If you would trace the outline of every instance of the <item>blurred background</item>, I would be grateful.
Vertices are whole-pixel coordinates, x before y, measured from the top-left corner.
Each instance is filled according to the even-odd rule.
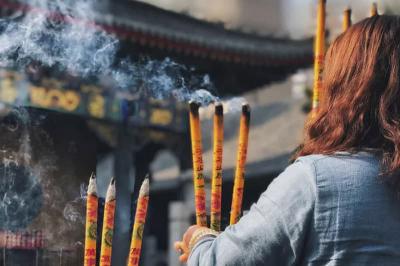
[[[187,103],[192,98],[202,103],[201,115],[206,182],[209,189],[212,154],[212,129],[213,101],[222,101],[225,109],[225,136],[223,160],[223,226],[228,224],[235,163],[241,103],[248,102],[252,109],[243,209],[248,209],[276,176],[287,166],[291,155],[301,140],[304,121],[309,110],[312,84],[313,38],[316,25],[317,0],[150,0],[144,1],[122,0],[88,0],[48,1],[0,0],[0,264],[5,266],[16,265],[82,265],[83,257],[85,213],[85,195],[90,174],[96,172],[101,216],[106,190],[111,178],[116,177],[117,203],[113,244],[113,265],[125,265],[131,233],[138,190],[145,176],[149,174],[151,179],[150,202],[144,236],[141,265],[179,265],[178,257],[173,248],[173,242],[180,239],[187,227],[195,222],[191,152]],[[353,23],[368,17],[372,1],[358,0],[327,0],[327,39],[328,43],[342,32],[343,9],[351,6]],[[400,14],[400,3],[396,0],[381,0],[377,2],[380,14]]]

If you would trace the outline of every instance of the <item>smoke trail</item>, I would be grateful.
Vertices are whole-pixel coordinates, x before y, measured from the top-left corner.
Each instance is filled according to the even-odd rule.
[[[81,208],[78,207],[82,206],[86,201],[87,195],[87,185],[83,182],[80,186],[80,195],[73,200],[66,203],[63,210],[63,215],[66,220],[74,223],[79,222],[81,226],[84,225],[85,219],[84,215],[81,212]]]
[[[141,60],[133,61],[128,58],[121,60],[116,57],[120,43],[115,36],[109,34],[93,23],[97,15],[96,8],[100,4],[94,0],[34,0],[25,2],[29,4],[28,12],[17,14],[0,21],[0,66],[23,69],[34,63],[76,76],[96,81],[105,87],[137,93],[147,97],[152,97],[157,99],[174,98],[180,101],[195,100],[205,104],[218,100],[211,92],[216,91],[209,77],[196,75],[194,69],[188,68],[167,58],[161,61],[155,60]]]
[[[97,15],[96,8],[99,3],[94,0],[27,0],[19,3],[29,4],[29,8],[24,8],[26,12],[16,12],[11,16],[0,20],[0,67],[17,69],[21,71],[36,71],[36,66],[51,70],[51,74],[68,75],[85,79],[113,92],[123,91],[146,97],[161,99],[173,98],[179,101],[195,100],[205,105],[220,99],[215,96],[215,89],[208,75],[198,75],[195,70],[175,62],[168,58],[160,61],[143,58],[135,61],[129,58],[122,59],[118,58],[119,42],[115,36],[109,34],[93,23]],[[38,215],[27,211],[43,208],[48,210],[40,219],[36,218],[34,228],[45,228],[46,238],[56,241],[61,248],[72,230],[77,224],[81,226],[84,222],[81,210],[84,192],[77,200],[68,200],[54,178],[46,178],[52,175],[52,169],[56,164],[57,157],[50,151],[37,162],[30,163],[31,154],[30,137],[28,130],[23,130],[21,134],[24,143],[16,142],[23,150],[17,152],[25,157],[20,160],[32,168],[26,174],[26,197],[20,193],[12,194],[11,185],[4,182],[16,180],[17,170],[7,164],[7,158],[0,157],[0,162],[5,166],[0,171],[6,178],[0,178],[0,228],[17,230],[29,224]],[[29,115],[19,113],[19,117],[29,119]],[[34,196],[38,199],[29,201],[25,199]],[[53,204],[54,199],[58,199],[59,204]],[[48,142],[45,147],[53,148]],[[10,147],[8,151],[16,149]],[[18,220],[20,224],[13,224]],[[37,121],[29,121],[33,124]],[[38,187],[40,182],[41,191]]]
[[[21,108],[11,110],[6,116],[0,116],[1,122],[0,131],[3,140],[0,149],[0,229],[15,230],[26,227],[38,214],[43,202],[43,197],[42,190],[39,184],[38,175],[27,166],[31,160],[31,151],[30,138],[27,129],[29,121],[29,116],[25,109]]]

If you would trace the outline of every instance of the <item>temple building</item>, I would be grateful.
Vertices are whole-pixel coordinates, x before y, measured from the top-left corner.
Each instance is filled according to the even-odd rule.
[[[187,104],[174,98],[157,98],[142,92],[147,89],[135,84],[123,91],[107,83],[107,79],[80,77],[33,61],[22,68],[4,68],[0,70],[0,129],[2,137],[0,143],[0,198],[11,197],[12,203],[0,201],[0,247],[3,251],[0,256],[0,262],[6,265],[22,265],[24,261],[34,261],[39,265],[80,265],[82,260],[84,225],[84,185],[93,171],[98,175],[99,196],[103,197],[110,178],[115,175],[117,190],[117,208],[115,222],[113,263],[120,266],[126,259],[137,189],[147,173],[152,176],[149,215],[145,231],[143,265],[172,265],[174,258],[169,252],[173,234],[181,233],[173,228],[190,221],[192,208],[186,203],[190,201],[191,155]],[[304,119],[300,100],[293,100],[288,85],[275,85],[273,90],[257,90],[261,87],[286,80],[293,73],[311,65],[313,56],[312,38],[296,40],[281,36],[268,36],[228,29],[223,25],[194,18],[185,14],[177,13],[137,1],[101,1],[90,19],[83,17],[69,18],[60,13],[48,10],[29,1],[3,0],[0,4],[0,15],[4,21],[21,19],[32,11],[45,16],[54,25],[77,22],[80,27],[98,27],[120,40],[116,58],[129,58],[133,61],[175,62],[182,67],[169,69],[178,80],[183,74],[191,83],[185,85],[194,91],[202,81],[197,76],[205,77],[212,85],[211,92],[222,99],[243,95],[254,107],[251,140],[261,141],[265,136],[266,142],[250,144],[247,190],[254,193],[245,199],[245,207],[255,200],[261,183],[264,188],[272,177],[284,167],[295,145],[291,133],[299,128]],[[227,203],[233,173],[237,123],[237,114],[233,112],[226,115],[226,162],[224,166],[227,188],[223,198]],[[203,129],[206,165],[210,165],[210,141],[211,125],[204,108]],[[268,138],[264,135],[281,123],[285,123],[280,139]],[[174,212],[183,209],[187,210],[187,217],[176,219]],[[1,27],[0,32],[4,32],[7,27]]]

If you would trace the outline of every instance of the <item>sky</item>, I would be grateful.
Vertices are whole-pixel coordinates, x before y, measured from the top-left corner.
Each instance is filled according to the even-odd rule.
[[[255,32],[262,35],[290,36],[291,38],[300,39],[311,36],[314,31],[316,6],[317,0],[140,0],[163,8],[179,12],[185,12],[197,18],[215,22],[223,22],[227,28],[238,29],[247,32]],[[370,6],[373,0],[327,0],[327,25],[333,34],[340,33],[342,13],[345,8],[349,5],[353,10],[353,21],[355,22],[369,15]],[[400,16],[400,0],[376,0],[381,12],[386,8],[396,9]]]

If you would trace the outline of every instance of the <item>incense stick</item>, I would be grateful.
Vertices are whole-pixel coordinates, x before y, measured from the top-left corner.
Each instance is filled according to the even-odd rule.
[[[230,224],[235,224],[239,219],[241,213],[243,196],[244,183],[245,167],[247,156],[248,139],[250,122],[250,106],[247,104],[243,104],[242,109],[242,113],[240,121],[239,137],[237,155],[236,169],[235,173],[234,184],[230,217]]]
[[[138,266],[140,258],[143,234],[147,212],[149,197],[149,180],[147,177],[142,184],[140,189],[139,196],[136,209],[134,225],[132,234],[131,243],[128,262],[128,266]]]
[[[205,195],[204,180],[203,171],[202,148],[201,129],[200,125],[199,110],[199,105],[193,101],[189,103],[190,115],[190,123],[191,141],[192,149],[193,171],[194,192],[195,198],[196,222],[198,226],[207,226],[206,208]]]
[[[315,40],[315,44],[314,73],[314,81],[313,96],[312,107],[314,111],[319,106],[319,101],[322,85],[322,75],[324,67],[325,47],[325,18],[326,0],[319,0],[318,4],[317,25]]]
[[[115,187],[115,180],[116,179],[112,178],[106,194],[106,198],[105,202],[102,233],[101,245],[100,262],[100,266],[111,266],[112,244],[114,225],[115,203],[116,194]]]
[[[343,32],[347,30],[352,24],[351,18],[351,14],[352,12],[350,7],[348,7],[344,10],[343,23]]]
[[[378,14],[378,10],[377,3],[375,2],[373,3],[372,3],[370,11],[370,15],[371,17],[379,15]]]
[[[223,112],[223,106],[220,102],[215,105],[214,123],[213,134],[213,160],[211,194],[211,216],[210,225],[211,229],[216,231],[220,231],[221,217],[221,205],[222,183],[222,167],[223,145],[224,135]]]
[[[96,245],[97,237],[98,203],[97,190],[96,181],[96,177],[92,172],[89,182],[87,193],[87,202],[85,232],[85,239],[84,262],[84,266],[96,266]]]

